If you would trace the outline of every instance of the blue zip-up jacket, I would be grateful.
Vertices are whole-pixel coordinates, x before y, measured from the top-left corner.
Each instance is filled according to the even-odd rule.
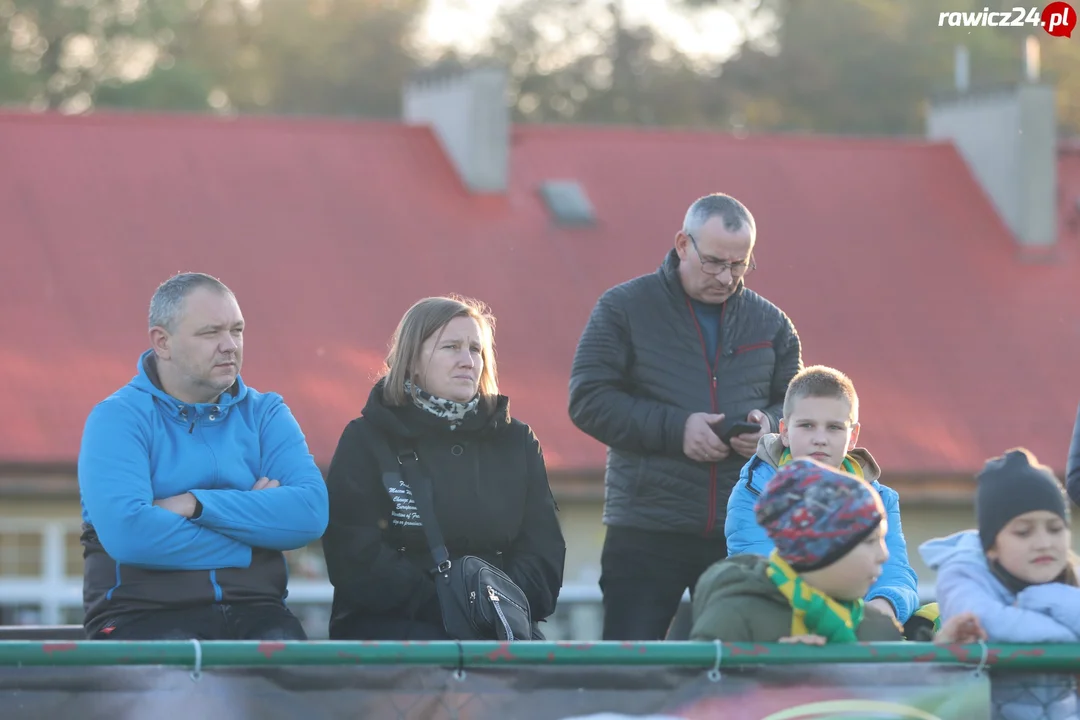
[[[282,551],[303,547],[321,538],[328,522],[328,495],[323,477],[308,449],[303,433],[279,394],[254,391],[239,379],[213,404],[186,404],[162,391],[152,351],[142,354],[134,380],[94,407],[85,425],[77,464],[83,517],[85,627],[90,636],[116,617],[127,612],[216,603],[262,601],[283,602],[287,592],[287,568]],[[202,505],[201,515],[191,521],[153,504],[155,500],[191,492]],[[255,491],[251,489],[261,476],[280,481],[281,487]]]
[[[757,452],[742,468],[739,480],[729,497],[725,527],[728,556],[743,554],[769,555],[775,546],[763,528],[757,523],[754,508],[759,497],[768,482],[775,474],[784,447],[778,433],[763,435],[759,442]],[[880,495],[887,515],[886,545],[890,554],[880,576],[869,591],[865,599],[884,598],[892,605],[901,624],[905,623],[919,608],[918,576],[910,565],[901,523],[898,493],[879,482],[880,468],[869,452],[862,448],[856,448],[848,455],[862,467],[865,478]]]
[[[937,573],[936,591],[942,622],[965,612],[972,612],[977,616],[990,641],[996,643],[1080,643],[1080,588],[1054,582],[1029,586],[1015,593],[998,579],[989,566],[977,530],[967,530],[923,543],[918,550],[926,564]],[[1009,720],[1063,720],[1077,717],[1076,683],[1072,676],[1065,674],[999,674],[991,678],[991,693],[995,716]]]

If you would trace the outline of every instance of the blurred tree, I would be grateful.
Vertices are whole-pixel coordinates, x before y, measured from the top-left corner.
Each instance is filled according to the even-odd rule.
[[[257,22],[250,24],[228,44],[217,42],[231,51],[214,62],[215,74],[231,106],[240,111],[264,111],[289,114],[358,115],[373,117],[400,117],[401,87],[417,66],[411,40],[418,20],[426,8],[426,0],[262,0],[257,12]]]
[[[175,65],[165,68],[157,68],[147,77],[129,82],[112,81],[98,85],[93,95],[93,106],[100,108],[138,108],[174,112],[196,112],[209,110],[214,78],[201,69],[186,65]]]
[[[775,31],[745,44],[740,54],[724,66],[723,80],[737,97],[734,101],[747,127],[761,131],[800,131],[852,134],[922,134],[926,105],[935,94],[951,89],[956,44],[964,44],[970,52],[971,88],[1019,81],[1023,74],[1022,47],[1031,28],[938,27],[941,4],[938,0],[830,0],[826,2],[806,2],[799,0],[770,0],[769,11],[776,13]],[[1046,68],[1056,73],[1062,104],[1073,113],[1062,118],[1079,132],[1080,68],[1074,43],[1039,32],[1047,59]],[[1010,10],[1014,3],[979,0],[957,0],[948,7],[952,11]],[[711,0],[684,0],[701,4]]]
[[[964,43],[970,52],[972,88],[1021,80],[1023,42],[1033,28],[939,28],[940,0],[674,0],[687,14],[720,6],[742,26],[745,41],[736,56],[719,67],[685,55],[652,27],[628,25],[622,11],[623,0],[523,0],[502,7],[491,34],[488,55],[512,68],[517,119],[540,122],[563,121],[695,125],[764,131],[852,134],[923,134],[926,106],[935,95],[952,90],[955,46]],[[1045,73],[1057,82],[1063,122],[1072,132],[1080,132],[1080,49],[1074,43],[1037,32],[1043,43]],[[956,0],[950,11],[1012,10],[1011,0]]]
[[[409,44],[414,24],[426,7],[426,0],[0,0],[0,103],[80,113],[95,106],[173,110],[262,111],[332,115],[396,116],[399,111],[401,86],[416,64]]]
[[[61,109],[76,112],[91,108],[97,88],[104,84],[120,84],[145,79],[167,55],[169,46],[174,39],[172,27],[199,10],[192,10],[184,0],[0,0],[0,101],[42,109]]]
[[[14,54],[9,51],[4,32],[0,28],[0,106],[26,104],[26,98],[30,95],[33,76],[29,73],[22,71],[18,68]]]
[[[1014,81],[1020,78],[1024,29],[938,27],[940,0],[669,0],[688,14],[720,6],[742,25],[746,39],[737,55],[722,66],[684,54],[656,28],[627,22],[623,0],[515,0],[501,6],[485,54],[511,68],[516,119],[535,122],[603,122],[859,134],[922,134],[925,105],[933,94],[952,85],[954,45],[964,43],[970,49],[973,86]],[[413,36],[427,0],[0,0],[0,104],[77,112],[96,107],[151,108],[176,111],[259,112],[399,117],[402,84],[419,63]],[[1040,33],[1045,74],[1057,83],[1063,126],[1080,134],[1080,44]],[[954,0],[951,11],[1010,10],[1009,0]],[[451,53],[443,60],[472,62]]]
[[[488,57],[510,68],[516,120],[531,122],[568,122],[679,125],[717,125],[726,115],[724,97],[715,81],[718,67],[688,57],[650,26],[627,24],[621,0],[524,0],[502,8],[496,19],[486,52]]]
[[[1074,35],[1073,39],[1046,37],[1041,41],[1043,66],[1046,75],[1054,80],[1057,92],[1059,124],[1063,132],[1080,137],[1080,44],[1077,40],[1080,35]]]

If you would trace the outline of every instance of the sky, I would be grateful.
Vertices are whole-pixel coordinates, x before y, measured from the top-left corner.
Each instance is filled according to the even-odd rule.
[[[627,20],[632,23],[647,21],[672,40],[686,54],[719,60],[726,59],[739,42],[740,31],[736,20],[726,12],[718,10],[697,11],[691,15],[681,14],[671,9],[667,0],[622,0]],[[474,49],[495,15],[498,7],[507,0],[430,0],[429,10],[424,22],[422,31],[433,44],[440,46],[456,45],[466,50]]]

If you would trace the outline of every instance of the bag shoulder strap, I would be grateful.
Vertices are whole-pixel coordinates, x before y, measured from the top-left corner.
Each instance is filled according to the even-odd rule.
[[[434,510],[433,491],[429,480],[420,467],[417,454],[406,442],[404,449],[396,450],[389,434],[370,423],[374,451],[380,464],[382,483],[392,499],[400,496],[402,480],[407,487],[414,503],[434,562],[433,572],[444,573],[450,569],[451,563]]]

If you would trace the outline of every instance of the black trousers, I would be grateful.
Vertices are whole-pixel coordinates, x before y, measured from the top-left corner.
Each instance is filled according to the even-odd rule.
[[[140,611],[126,614],[112,621],[90,638],[96,640],[255,640],[273,641],[306,640],[307,636],[300,622],[285,605],[278,603],[245,603],[208,605],[168,610]]]
[[[664,640],[685,592],[688,588],[692,594],[700,575],[714,563],[727,557],[726,539],[722,534],[711,538],[685,534],[648,531],[623,527],[608,527],[602,551],[600,584],[603,597],[604,612],[603,639],[619,641],[643,641]]]

